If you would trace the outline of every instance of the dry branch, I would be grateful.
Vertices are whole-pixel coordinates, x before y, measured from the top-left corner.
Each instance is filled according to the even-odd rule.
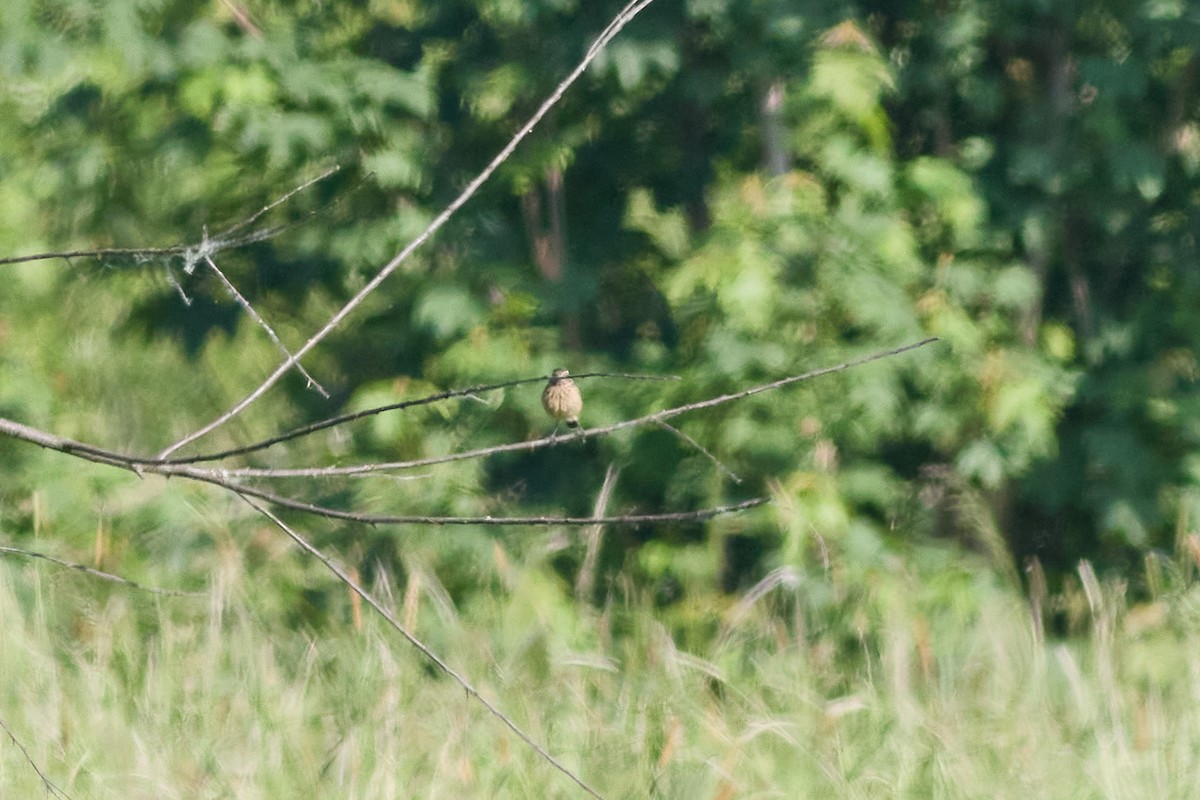
[[[259,315],[252,305],[218,267],[209,254],[204,254],[203,260],[215,274],[232,298],[265,332],[274,344],[287,356],[292,355],[268,322]],[[324,399],[329,399],[330,395],[320,383],[297,361],[294,368],[306,379],[308,388],[314,388]]]
[[[50,781],[30,755],[25,747],[1,718],[0,720],[0,727],[7,735],[12,742],[21,752],[31,767],[38,776],[47,792],[57,798],[66,798],[70,800],[70,796],[57,787],[54,783]]]

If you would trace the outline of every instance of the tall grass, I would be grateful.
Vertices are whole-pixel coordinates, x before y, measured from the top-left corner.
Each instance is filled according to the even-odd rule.
[[[714,632],[689,653],[671,615],[635,592],[619,593],[605,609],[580,607],[545,563],[503,560],[504,580],[456,606],[427,574],[412,593],[394,592],[400,616],[551,752],[610,798],[1191,798],[1200,784],[1200,593],[1192,572],[1176,571],[1147,602],[1130,606],[1121,584],[1096,578],[1084,564],[1073,595],[1060,597],[1059,608],[1077,608],[1079,632],[1042,639],[1022,593],[985,568],[927,554],[872,570],[779,571],[714,615]],[[0,717],[52,780],[74,798],[567,798],[582,794],[368,615],[356,628],[348,600],[300,623],[284,602],[264,595],[262,576],[229,557],[215,564],[207,597],[158,597],[33,562],[0,561]],[[0,733],[0,797],[41,797],[46,792],[22,752]],[[324,580],[300,569],[301,580]]]

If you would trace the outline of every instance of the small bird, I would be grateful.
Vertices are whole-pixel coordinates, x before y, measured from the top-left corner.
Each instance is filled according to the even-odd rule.
[[[579,426],[579,417],[583,404],[582,396],[576,384],[569,376],[569,371],[564,368],[557,368],[553,372],[542,394],[542,404],[547,413],[560,423],[565,422],[569,428],[574,429]]]

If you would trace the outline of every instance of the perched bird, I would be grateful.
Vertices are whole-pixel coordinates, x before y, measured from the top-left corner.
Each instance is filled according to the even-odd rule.
[[[557,368],[553,372],[542,394],[542,404],[547,413],[557,421],[566,423],[568,427],[574,429],[579,426],[579,417],[583,404],[582,396],[576,384],[569,376],[569,371],[564,368]]]

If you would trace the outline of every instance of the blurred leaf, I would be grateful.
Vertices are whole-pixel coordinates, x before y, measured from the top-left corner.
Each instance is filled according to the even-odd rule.
[[[482,318],[482,309],[469,293],[459,287],[453,286],[434,286],[424,293],[417,303],[414,312],[414,321],[431,329],[435,337],[443,340],[463,333],[478,323]]]

